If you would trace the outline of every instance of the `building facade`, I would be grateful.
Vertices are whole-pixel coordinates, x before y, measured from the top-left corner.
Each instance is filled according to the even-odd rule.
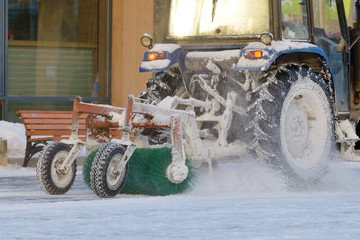
[[[139,40],[143,33],[152,33],[152,17],[153,1],[148,0],[20,0],[3,0],[0,4],[0,70],[0,120],[19,121],[16,115],[16,110],[72,110],[72,99],[76,96],[82,96],[84,101],[124,106],[128,94],[138,95],[145,87],[145,81],[152,75],[146,74],[139,74],[138,69],[145,50],[141,45]]]

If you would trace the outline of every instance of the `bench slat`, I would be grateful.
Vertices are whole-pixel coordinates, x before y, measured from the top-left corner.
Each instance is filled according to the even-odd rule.
[[[69,139],[68,135],[67,137],[53,137],[52,140],[53,141],[55,142],[60,141],[64,139]],[[79,137],[79,139],[85,142],[86,141],[86,137]]]
[[[37,113],[21,113],[20,116],[23,119],[32,119],[36,118],[43,119],[72,119],[72,113],[57,114],[53,114]],[[88,116],[81,115],[79,118],[82,119],[84,119]]]
[[[26,131],[25,134],[27,136],[69,136],[71,135],[71,131],[60,130],[58,131],[44,130],[40,131],[34,130],[32,131]],[[78,134],[80,136],[84,136],[86,135],[86,131],[79,131]]]
[[[53,139],[53,137],[45,137],[43,138],[31,138],[26,141],[31,142],[45,141],[49,141]]]
[[[20,110],[15,112],[17,113],[15,114],[30,114],[28,113],[33,114],[50,114],[48,115],[55,114],[71,114],[74,112],[72,111],[48,111],[34,110],[36,111],[30,110]],[[81,116],[85,116],[85,117],[90,114],[87,113],[81,113],[80,117]]]
[[[72,123],[72,119],[42,119],[34,118],[32,119],[23,119],[23,123],[26,124],[67,124],[71,125]],[[79,124],[86,124],[86,119],[79,119]]]
[[[15,112],[17,113],[15,114],[28,113],[32,113],[36,114],[40,113],[49,114],[59,114],[68,113],[72,113],[72,111],[51,111],[43,110],[45,111],[41,110],[20,110]],[[85,112],[84,114],[86,114]]]
[[[67,125],[61,124],[27,124],[26,127],[27,130],[69,130],[69,127],[72,125],[65,124]],[[85,125],[79,125],[80,130],[81,129],[85,129]]]

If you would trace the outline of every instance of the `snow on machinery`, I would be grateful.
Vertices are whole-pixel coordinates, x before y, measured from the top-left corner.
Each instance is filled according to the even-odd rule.
[[[75,176],[74,171],[75,158],[82,147],[87,146],[89,157],[93,151],[88,172],[91,188],[101,197],[111,197],[118,193],[128,177],[134,182],[138,176],[126,176],[127,170],[142,169],[130,166],[132,162],[137,162],[151,175],[154,171],[155,160],[141,161],[148,153],[137,154],[138,148],[149,149],[160,149],[158,145],[166,146],[171,149],[170,162],[162,168],[168,182],[178,185],[189,179],[189,169],[204,162],[211,164],[213,159],[243,154],[245,149],[254,156],[281,170],[294,181],[304,183],[318,181],[326,172],[326,167],[337,145],[345,160],[360,161],[357,151],[360,110],[360,69],[356,68],[360,63],[360,13],[355,28],[351,28],[354,4],[353,0],[274,0],[154,0],[154,39],[146,33],[141,40],[142,44],[148,47],[139,71],[151,71],[156,73],[147,83],[147,88],[140,97],[152,103],[138,102],[131,96],[126,109],[82,103],[76,100],[74,104],[74,134],[69,140],[48,145],[39,157],[38,178],[43,189],[50,194],[63,194],[70,188]],[[93,114],[88,122],[89,133],[85,144],[76,138],[76,117],[81,111]],[[111,127],[118,127],[124,135],[109,142],[108,133]],[[130,141],[129,134],[134,134],[135,142]],[[359,1],[356,1],[356,9],[359,14]],[[190,164],[185,160],[187,155]]]
[[[219,108],[218,104],[211,102],[205,102],[194,99],[183,99],[174,97],[165,102],[171,105],[167,107],[155,106],[147,103],[137,102],[135,97],[129,96],[126,108],[116,108],[111,106],[82,103],[78,97],[74,100],[72,134],[70,138],[61,142],[54,142],[45,147],[38,160],[37,173],[40,184],[43,190],[50,194],[62,194],[69,190],[75,178],[76,158],[85,145],[89,153],[97,149],[95,157],[91,161],[90,186],[99,197],[112,197],[119,193],[125,182],[128,170],[128,162],[138,145],[143,148],[149,145],[146,135],[141,134],[147,129],[162,129],[162,137],[169,136],[171,141],[162,145],[171,149],[171,163],[166,166],[166,177],[172,184],[181,184],[188,176],[189,169],[186,165],[186,155],[192,160],[192,165],[198,165],[205,161],[211,163],[211,158],[232,154],[237,156],[243,152],[243,148],[228,145],[226,137],[232,119],[231,115],[234,110],[242,115],[243,110],[235,107],[234,102],[236,96],[233,92],[225,102],[225,110],[223,116],[217,116],[210,120],[218,123],[221,127],[219,131],[219,138],[216,140],[211,137],[211,143],[206,144],[200,137],[201,132],[198,131],[196,117],[194,111],[190,110],[185,111],[176,109],[178,104],[194,107],[202,107],[210,111]],[[87,141],[83,142],[77,136],[79,117],[81,113],[92,114],[88,117],[87,126]],[[115,127],[122,131],[122,137],[109,141],[109,129]],[[187,152],[184,148],[183,136],[187,143]],[[163,190],[158,190],[157,195],[163,195]],[[130,134],[134,134],[134,139],[130,141]],[[146,190],[140,193],[150,193]],[[141,154],[149,154],[148,151]],[[144,155],[137,158],[144,158]]]

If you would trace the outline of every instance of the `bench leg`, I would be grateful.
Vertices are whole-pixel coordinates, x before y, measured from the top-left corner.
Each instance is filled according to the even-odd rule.
[[[47,143],[47,141],[29,142],[27,140],[26,150],[23,165],[23,167],[27,167],[28,163],[33,156],[37,153],[41,151]],[[40,144],[42,145],[39,145]]]

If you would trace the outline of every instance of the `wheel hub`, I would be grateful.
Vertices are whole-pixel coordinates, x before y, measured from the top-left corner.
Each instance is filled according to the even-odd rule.
[[[316,83],[309,79],[303,79],[293,84],[284,102],[281,120],[281,147],[287,161],[291,167],[299,173],[306,175],[311,175],[307,171],[321,166],[325,163],[326,159],[321,156],[328,154],[330,150],[329,145],[330,138],[328,138],[331,125],[330,118],[331,113],[329,107],[327,98],[320,86]]]
[[[117,189],[122,182],[123,181],[121,181],[124,176],[124,171],[126,164],[125,165],[123,160],[122,162],[122,155],[118,154],[114,156],[110,162],[109,165],[106,178],[108,185],[108,187],[112,190]]]
[[[54,184],[58,187],[65,187],[71,182],[73,173],[72,169],[69,169],[69,171],[67,171],[64,169],[59,169],[66,158],[68,154],[68,152],[66,151],[60,151],[60,152],[56,154],[52,163],[53,166],[51,168],[51,174]]]
[[[299,103],[295,100],[293,100],[290,105],[287,114],[286,120],[287,124],[286,131],[286,139],[288,143],[288,149],[292,156],[296,158],[303,153],[306,148],[308,144],[308,134],[309,128],[307,116],[306,114],[299,105]]]

